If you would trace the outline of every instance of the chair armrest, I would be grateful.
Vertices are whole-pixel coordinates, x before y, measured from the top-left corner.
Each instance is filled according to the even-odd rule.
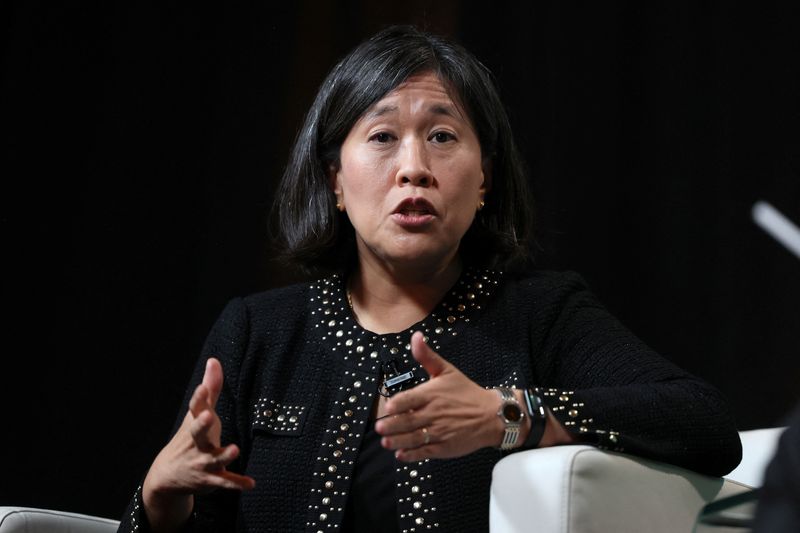
[[[490,514],[490,531],[507,533],[538,532],[576,533],[613,531],[623,533],[692,531],[701,508],[710,501],[751,489],[735,482],[703,475],[670,465],[601,450],[586,445],[571,445],[515,453],[501,460],[494,468],[491,489]]]
[[[735,469],[725,476],[726,479],[753,487],[761,487],[763,483],[763,478],[767,467],[776,452],[781,434],[787,429],[785,426],[772,428],[743,431],[739,433],[742,444],[743,453],[741,462]]]
[[[20,507],[0,507],[0,533],[116,533],[119,522],[115,520],[100,518],[87,515],[50,510]]]

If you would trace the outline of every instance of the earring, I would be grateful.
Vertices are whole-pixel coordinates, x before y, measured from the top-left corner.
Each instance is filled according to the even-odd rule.
[[[485,205],[485,202],[482,200],[480,200],[478,204],[477,210],[479,211],[482,210]]]
[[[345,207],[342,203],[338,202],[336,204],[336,209],[341,212],[343,212],[345,211]]]

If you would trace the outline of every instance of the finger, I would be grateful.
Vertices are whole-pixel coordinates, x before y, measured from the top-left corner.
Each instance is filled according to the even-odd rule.
[[[223,386],[223,372],[221,364],[216,358],[210,357],[207,362],[202,384],[206,386],[208,390],[208,401],[211,408],[215,408],[218,399]]]
[[[189,403],[189,411],[191,412],[193,417],[197,418],[202,412],[211,408],[208,401],[208,389],[204,384],[200,384],[195,389]]]
[[[411,341],[412,355],[423,367],[431,378],[436,377],[452,366],[425,343],[423,334],[418,331],[412,334]],[[385,406],[386,415],[403,413],[407,411],[420,409],[432,400],[426,383],[409,390],[396,394],[389,399]]]
[[[204,462],[202,466],[203,469],[208,472],[218,472],[223,470],[239,456],[239,448],[235,445],[232,444],[225,447],[211,450],[202,456]]]
[[[203,410],[192,422],[189,427],[190,433],[195,444],[198,449],[205,452],[209,452],[216,449],[216,444],[212,442],[210,434],[214,421],[214,414],[208,410]]]
[[[240,452],[238,446],[234,444],[231,444],[220,449],[220,450],[215,457],[215,464],[218,465],[219,469],[223,469],[231,463],[239,456]]]
[[[390,419],[389,415],[395,416],[408,414],[412,411],[416,411],[421,409],[431,401],[431,394],[428,390],[427,384],[422,384],[410,390],[398,393],[391,397],[386,403],[384,407],[387,417],[378,422]]]
[[[383,436],[387,436],[404,433],[411,432],[425,426],[429,425],[429,419],[417,410],[407,410],[398,414],[384,417],[377,421],[375,425],[376,432]]]
[[[416,331],[411,338],[411,349],[413,357],[419,362],[430,376],[432,378],[437,376],[444,372],[449,366],[448,362],[429,347],[425,342],[422,332]]]
[[[236,490],[247,490],[252,489],[255,485],[254,479],[248,476],[224,470],[216,472],[211,472],[207,473],[200,478],[198,478],[199,490],[200,493],[205,493],[218,488]]]
[[[441,446],[437,444],[431,444],[425,446],[409,449],[400,449],[395,451],[395,458],[400,461],[405,462],[414,462],[432,458],[439,458],[444,457]]]
[[[436,440],[431,432],[428,428],[418,428],[417,430],[394,435],[382,437],[381,444],[384,448],[393,450],[406,449],[413,449],[429,445],[436,442]]]
[[[255,481],[252,477],[225,470],[214,475],[219,483],[219,487],[228,489],[237,490],[252,490],[255,486]]]

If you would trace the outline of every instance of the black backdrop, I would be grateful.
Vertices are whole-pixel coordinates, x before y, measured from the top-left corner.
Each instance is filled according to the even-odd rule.
[[[799,398],[800,260],[751,223],[750,207],[765,199],[800,224],[800,178],[798,167],[800,68],[797,12],[769,5],[689,2],[623,6],[499,2],[493,11],[453,2],[414,1],[391,7],[364,1],[306,2],[202,8],[122,6],[54,7],[35,2],[0,5],[2,56],[0,115],[2,131],[3,322],[0,405],[3,426],[0,504],[29,505],[118,517],[143,472],[168,435],[190,369],[209,326],[228,298],[284,284],[298,277],[272,264],[265,225],[274,187],[303,114],[332,62],[363,38],[389,23],[412,22],[459,39],[495,72],[535,181],[540,223],[540,266],[580,271],[611,310],[662,354],[718,386],[729,396],[742,429],[775,425]]]

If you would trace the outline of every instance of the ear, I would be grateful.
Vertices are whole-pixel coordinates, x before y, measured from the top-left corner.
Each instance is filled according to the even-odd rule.
[[[491,190],[492,180],[492,164],[491,159],[488,158],[483,161],[482,165],[483,181],[479,190],[479,200],[484,202],[486,193],[487,193]]]
[[[333,163],[331,163],[328,168],[328,175],[329,185],[334,194],[336,198],[337,206],[344,206],[343,199],[343,195],[339,173],[339,169],[337,165]]]

